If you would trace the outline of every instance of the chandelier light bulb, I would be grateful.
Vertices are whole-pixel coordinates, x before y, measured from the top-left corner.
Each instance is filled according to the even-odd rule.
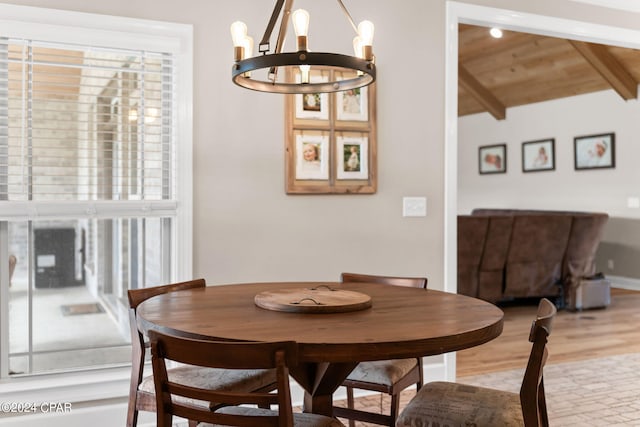
[[[310,83],[310,65],[300,65],[299,68],[301,72],[301,83],[306,84]]]
[[[236,21],[231,24],[230,30],[234,47],[239,47],[243,46],[244,40],[247,34],[247,28],[246,24],[240,21]]]
[[[358,34],[360,38],[362,45],[362,58],[368,61],[373,61],[373,48],[372,48],[374,33],[374,24],[370,21],[366,20],[359,23],[358,28]]]
[[[309,14],[306,10],[302,9],[296,9],[292,14],[292,19],[297,41],[297,49],[300,53],[302,51],[307,51],[307,43],[309,24]]]
[[[253,38],[249,36],[245,36],[242,45],[244,49],[243,55],[243,59],[245,59],[253,55],[254,43],[254,42]]]
[[[366,20],[359,23],[358,28],[358,33],[361,39],[364,46],[372,46],[373,43],[374,31],[375,28],[373,22]]]
[[[302,9],[296,9],[292,14],[292,18],[295,32],[296,36],[308,36],[309,22],[310,18],[309,14],[306,10]]]
[[[356,36],[355,38],[354,36],[353,42],[354,56],[358,58],[363,59],[365,54],[363,45],[360,36]],[[358,71],[356,75],[360,76],[363,74],[361,71]]]
[[[353,42],[354,55],[359,58],[363,58],[363,46],[361,38],[359,36],[355,36],[357,37],[354,37]]]
[[[245,36],[243,43],[242,55],[243,55],[242,59],[245,59],[252,56],[254,47],[254,42],[253,38],[249,36]],[[249,78],[251,77],[251,72],[245,72],[242,76]]]
[[[244,48],[245,40],[247,36],[247,28],[246,24],[240,21],[235,21],[230,28],[232,39],[234,47],[234,59],[236,62],[241,60],[245,58]]]

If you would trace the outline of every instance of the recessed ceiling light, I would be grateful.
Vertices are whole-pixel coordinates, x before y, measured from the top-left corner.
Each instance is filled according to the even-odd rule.
[[[503,33],[501,29],[494,27],[490,29],[490,33],[492,37],[497,38],[501,38],[503,35]]]

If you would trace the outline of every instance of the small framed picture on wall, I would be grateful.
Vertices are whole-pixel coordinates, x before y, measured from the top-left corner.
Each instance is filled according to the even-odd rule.
[[[296,137],[296,164],[295,173],[296,179],[307,180],[329,180],[328,170],[329,156],[328,148],[329,144],[329,137],[325,135],[317,135],[301,132]]]
[[[522,168],[523,172],[533,172],[555,170],[555,139],[551,138],[549,139],[526,142],[522,143]]]
[[[367,138],[363,136],[357,137],[351,137],[337,136],[337,158],[338,162],[337,173],[337,179],[344,180],[350,179],[359,180],[364,180],[368,179],[368,142]]]
[[[479,147],[479,173],[482,174],[506,173],[507,151],[506,144],[498,144]]]
[[[574,138],[575,170],[579,170],[605,168],[615,168],[615,133],[604,134],[584,136]]]
[[[367,87],[352,89],[345,91],[336,92],[336,110],[337,120],[358,121],[368,121],[368,110]]]
[[[329,97],[327,93],[307,93],[305,94],[297,94],[295,97],[295,119],[328,120],[329,118]],[[315,83],[328,81],[328,75],[315,72],[310,75],[310,81]],[[296,72],[295,79],[298,83],[301,78],[300,74]]]

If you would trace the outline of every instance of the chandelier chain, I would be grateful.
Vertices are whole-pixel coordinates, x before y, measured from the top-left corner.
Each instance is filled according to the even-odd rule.
[[[284,0],[277,0],[277,1],[268,24],[262,39],[259,45],[259,52],[264,53],[268,52],[270,49],[270,39],[274,28],[281,11],[284,4]]]
[[[358,29],[351,15],[346,7],[342,1],[343,0],[337,0],[346,16],[350,23],[356,33],[358,33]]]

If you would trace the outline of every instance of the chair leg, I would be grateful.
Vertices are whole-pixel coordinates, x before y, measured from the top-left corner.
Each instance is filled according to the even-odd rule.
[[[353,388],[349,387],[346,387],[347,395],[347,407],[350,409],[354,409],[354,395]],[[353,419],[349,419],[349,427],[355,427],[355,422]]]
[[[126,423],[126,427],[137,427],[138,411],[135,407],[136,406],[135,399],[130,399],[128,410]]]
[[[400,396],[398,392],[397,394],[393,394],[391,397],[390,414],[390,422],[389,426],[394,427],[395,425],[396,420],[399,414],[399,410]]]
[[[192,420],[188,420],[188,426],[191,427],[197,427],[198,423],[197,421]]]
[[[546,401],[544,387],[544,379],[541,379],[540,385],[538,391],[538,411],[540,422],[541,427],[549,427],[548,413],[547,412]]]

